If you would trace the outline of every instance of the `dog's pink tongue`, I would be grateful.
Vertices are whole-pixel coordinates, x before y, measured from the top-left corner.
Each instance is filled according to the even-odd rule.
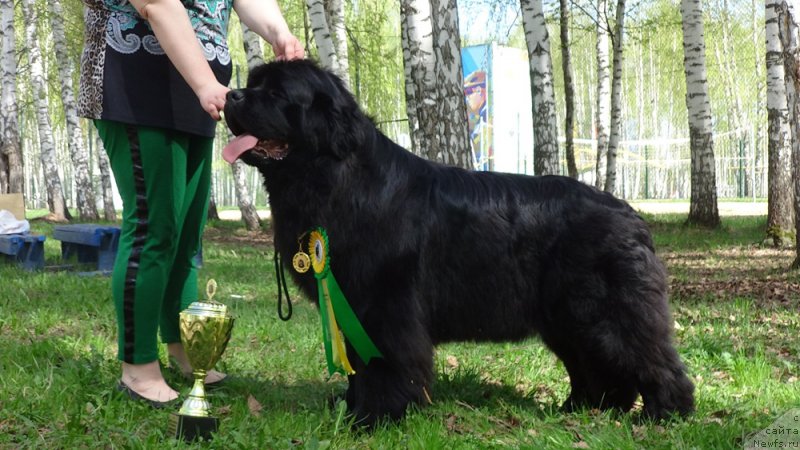
[[[258,139],[254,136],[247,134],[243,134],[236,137],[225,146],[222,152],[223,158],[225,161],[231,164],[235,162],[243,153],[251,149],[257,145]]]

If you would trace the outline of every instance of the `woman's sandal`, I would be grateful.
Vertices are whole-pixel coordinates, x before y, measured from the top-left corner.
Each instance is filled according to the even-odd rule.
[[[178,398],[163,402],[149,399],[136,392],[120,379],[116,387],[116,391],[120,392],[126,396],[131,400],[143,402],[155,409],[162,409],[174,407],[180,403]]]

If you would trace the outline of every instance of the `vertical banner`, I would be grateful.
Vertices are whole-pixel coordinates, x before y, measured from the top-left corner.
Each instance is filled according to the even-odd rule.
[[[468,117],[468,126],[474,158],[473,164],[474,170],[494,170],[494,155],[492,141],[493,137],[490,102],[491,53],[492,45],[480,45],[462,48],[462,62],[464,78],[464,91]]]

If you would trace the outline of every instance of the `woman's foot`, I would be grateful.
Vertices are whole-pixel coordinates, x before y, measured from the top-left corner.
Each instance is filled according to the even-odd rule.
[[[159,404],[167,403],[178,398],[178,392],[174,390],[168,385],[164,379],[160,369],[158,360],[152,362],[141,364],[136,364],[122,363],[122,376],[120,380],[120,390],[127,388],[130,397],[135,398],[133,394],[137,395],[145,400]]]
[[[171,364],[177,368],[188,380],[193,380],[192,368],[184,349],[182,343],[169,343],[167,346]],[[227,376],[226,374],[212,369],[207,372],[205,382],[206,385],[211,385],[216,384],[224,380]]]

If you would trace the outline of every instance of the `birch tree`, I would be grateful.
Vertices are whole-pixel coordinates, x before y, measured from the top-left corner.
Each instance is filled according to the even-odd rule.
[[[401,0],[400,4],[401,16],[401,38],[403,49],[403,54],[405,81],[406,103],[413,152],[420,156],[428,158],[433,143],[428,141],[428,137],[434,133],[436,99],[435,78],[435,56],[433,46],[433,30],[431,10],[429,0]]]
[[[2,59],[0,63],[0,77],[2,77],[2,91],[0,95],[0,126],[2,142],[0,146],[0,193],[24,193],[24,180],[23,161],[19,136],[18,116],[16,88],[17,72],[16,48],[14,28],[14,0],[0,0],[0,29],[2,33]]]
[[[768,141],[768,205],[767,238],[776,246],[782,246],[791,243],[786,237],[794,227],[793,221],[791,179],[791,134],[789,120],[789,104],[787,100],[787,86],[785,79],[784,59],[777,12],[782,0],[767,0],[765,4],[765,23],[767,83]]]
[[[260,229],[261,224],[247,184],[245,166],[242,161],[238,160],[231,165],[234,181],[234,187],[236,194],[237,203],[240,210],[242,219],[247,229],[253,231]],[[243,43],[248,67],[249,71],[260,64],[264,63],[261,39],[258,35],[241,23],[243,39]],[[233,138],[229,129],[228,134],[229,140]]]
[[[349,73],[346,34],[344,26],[344,15],[343,2],[339,0],[306,0],[308,15],[321,64],[342,78],[349,88]],[[332,28],[336,34],[332,36]]]
[[[559,174],[559,168],[555,97],[553,85],[553,75],[549,37],[543,12],[542,0],[521,0],[521,12],[530,65],[534,137],[534,173],[538,175]]]
[[[610,106],[611,102],[610,91],[609,40],[609,23],[607,19],[607,0],[597,0],[597,14],[596,53],[597,75],[597,88],[595,118],[595,129],[597,146],[596,153],[595,188],[603,189],[606,175],[606,171],[610,117]]]
[[[715,166],[711,120],[711,111],[708,93],[706,70],[703,16],[701,0],[681,0],[681,9],[685,74],[686,80],[686,98],[690,136],[691,160],[690,166],[691,178],[690,210],[687,222],[708,227],[717,227],[720,222],[717,201]]]
[[[54,44],[61,89],[61,96],[65,115],[70,155],[73,166],[73,170],[76,193],[76,206],[81,220],[95,220],[99,218],[89,166],[89,159],[83,131],[78,117],[73,85],[73,60],[68,56],[66,34],[64,28],[63,19],[64,15],[60,0],[49,0],[51,10],[50,21]]]
[[[574,145],[574,121],[575,95],[573,83],[573,74],[570,49],[570,38],[569,29],[570,15],[569,0],[560,0],[560,27],[562,67],[564,81],[565,101],[566,105],[565,110],[565,150],[568,175],[573,178],[577,178],[578,174],[575,160]]]
[[[112,181],[112,173],[108,156],[104,149],[104,145],[98,134],[94,136],[97,150],[97,163],[100,174],[102,199],[103,199],[103,216],[106,221],[117,221],[116,210],[114,204]]]
[[[58,167],[54,142],[48,109],[47,92],[47,84],[44,75],[41,54],[37,32],[37,21],[34,11],[34,0],[23,0],[22,4],[25,26],[25,34],[27,42],[27,55],[30,68],[30,79],[40,141],[40,155],[44,173],[49,209],[51,213],[50,217],[51,221],[67,221],[69,212],[67,210],[60,176],[58,172]]]
[[[337,73],[345,82],[349,88],[351,84],[349,73],[349,58],[347,33],[345,23],[345,9],[343,0],[327,0],[325,9],[335,52],[338,62],[339,71]]]
[[[608,143],[606,175],[604,189],[605,191],[613,194],[615,189],[616,181],[616,169],[617,151],[620,139],[621,129],[622,89],[622,76],[624,57],[624,49],[623,38],[624,34],[625,0],[618,0],[616,10],[615,30],[612,36],[613,52],[613,74],[611,90],[611,111],[610,134]]]
[[[800,229],[800,104],[798,104],[798,95],[800,95],[800,15],[800,5],[797,4],[797,0],[781,0],[771,6],[776,16],[778,27],[778,32],[783,53],[785,80],[785,89],[787,93],[787,104],[791,105],[788,110],[791,140],[793,197],[796,256],[791,268],[795,270],[800,268]],[[771,1],[766,6],[769,10]]]
[[[456,0],[431,0],[433,47],[436,60],[435,66],[436,108],[436,129],[433,136],[436,142],[431,150],[435,150],[434,160],[450,165],[465,168],[471,168],[473,159],[468,136],[467,114],[464,96],[460,37],[458,23],[458,10]]]

